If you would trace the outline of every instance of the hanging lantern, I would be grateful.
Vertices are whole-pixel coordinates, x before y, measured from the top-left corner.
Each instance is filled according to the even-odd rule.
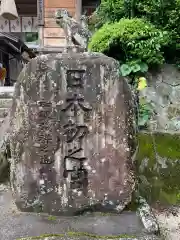
[[[15,0],[1,0],[1,4],[0,8],[1,8],[0,12],[0,16],[2,16],[4,18],[8,20],[14,20],[18,18],[18,16]]]

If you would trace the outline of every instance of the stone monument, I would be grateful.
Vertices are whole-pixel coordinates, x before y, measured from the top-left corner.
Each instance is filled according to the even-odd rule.
[[[47,55],[43,55],[31,60],[24,69],[16,85],[11,115],[11,134],[10,138],[11,154],[11,185],[16,204],[23,211],[41,211],[57,215],[62,214],[69,215],[88,210],[112,211],[119,212],[131,201],[131,195],[135,187],[134,169],[132,159],[135,149],[135,132],[133,123],[134,119],[131,92],[127,83],[119,74],[119,67],[116,61],[102,54],[101,53],[66,53]]]
[[[48,213],[55,215],[74,215],[89,211],[102,211],[120,213],[131,200],[132,194],[135,189],[136,181],[133,163],[137,150],[136,133],[132,93],[126,81],[119,73],[119,64],[113,59],[99,53],[91,53],[85,52],[90,34],[85,24],[79,23],[69,16],[67,10],[61,9],[56,14],[56,20],[65,31],[67,43],[64,53],[42,55],[30,60],[21,73],[15,87],[12,106],[0,129],[2,136],[0,136],[0,150],[3,162],[2,166],[8,160],[10,164],[10,175],[11,187],[16,205],[22,211],[32,211]],[[158,233],[159,229],[150,207],[144,199],[136,198],[140,206],[137,210],[144,226],[149,232],[147,237],[140,239],[158,239],[148,235],[150,233]],[[110,233],[114,232],[124,234],[124,230],[114,227],[114,223],[119,224],[115,218],[119,216],[128,230],[131,223],[138,220],[137,216],[127,223],[127,213],[123,212],[120,216],[113,215],[113,231],[106,219],[108,226],[105,230]],[[101,230],[100,224],[95,222],[96,227]],[[90,223],[88,218],[85,223]]]

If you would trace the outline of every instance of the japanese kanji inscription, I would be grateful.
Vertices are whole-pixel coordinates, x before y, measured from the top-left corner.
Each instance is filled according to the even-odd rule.
[[[81,91],[83,88],[83,77],[85,74],[84,70],[75,69],[73,70],[67,70],[67,94],[69,94],[65,100],[65,103],[62,109],[62,112],[65,113],[65,116],[68,120],[67,124],[63,125],[64,133],[66,139],[67,147],[66,156],[64,156],[64,174],[63,174],[65,178],[70,178],[71,188],[74,189],[82,189],[87,183],[87,176],[88,174],[83,162],[87,160],[87,158],[84,154],[83,143],[84,138],[88,135],[88,127],[84,123],[84,113],[91,111],[92,109],[89,103],[85,101],[84,97]],[[78,121],[80,118],[80,122]]]

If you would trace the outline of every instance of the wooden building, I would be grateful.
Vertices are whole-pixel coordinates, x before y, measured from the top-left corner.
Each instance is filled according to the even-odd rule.
[[[90,15],[96,8],[100,0],[15,0],[19,17],[15,20],[9,21],[0,17],[0,32],[10,33],[19,37],[26,42],[32,43],[32,46],[36,45],[41,48],[43,47],[47,48],[48,47],[52,48],[63,47],[65,44],[64,34],[63,32],[56,23],[54,18],[54,14],[57,9],[62,8],[66,8],[74,18],[75,17],[78,21],[81,15],[81,14],[85,12]],[[32,39],[33,40],[29,40],[31,37],[28,36],[32,36]]]
[[[29,51],[27,44],[25,44],[27,36],[30,33],[38,36],[37,17],[37,0],[17,0],[15,1],[19,17],[15,20],[8,21],[10,20],[4,19],[1,15],[0,20],[0,61],[6,69],[7,74],[6,75],[5,85],[8,86],[13,85],[17,78],[23,66],[22,61],[22,54],[24,50]],[[36,43],[38,43],[38,37],[36,37]]]
[[[73,17],[79,20],[81,15],[86,12],[89,15],[95,10],[100,0],[15,0],[17,10],[18,14],[18,18],[14,20],[8,20],[0,16],[0,45],[1,43],[0,52],[0,61],[7,69],[6,85],[11,85],[16,80],[18,75],[22,68],[22,65],[20,61],[20,53],[22,53],[22,44],[24,48],[37,49],[37,51],[49,52],[60,51],[62,50],[66,43],[64,33],[62,29],[57,25],[55,19],[54,20],[55,11],[60,8],[64,8],[68,10]],[[17,49],[18,49],[19,53],[15,54],[12,49],[12,44],[15,44]],[[12,53],[16,55],[13,57]]]

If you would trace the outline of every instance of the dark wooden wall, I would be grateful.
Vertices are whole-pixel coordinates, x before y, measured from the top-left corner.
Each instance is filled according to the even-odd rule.
[[[36,16],[37,14],[37,0],[15,0],[17,8],[18,14],[22,16]]]

